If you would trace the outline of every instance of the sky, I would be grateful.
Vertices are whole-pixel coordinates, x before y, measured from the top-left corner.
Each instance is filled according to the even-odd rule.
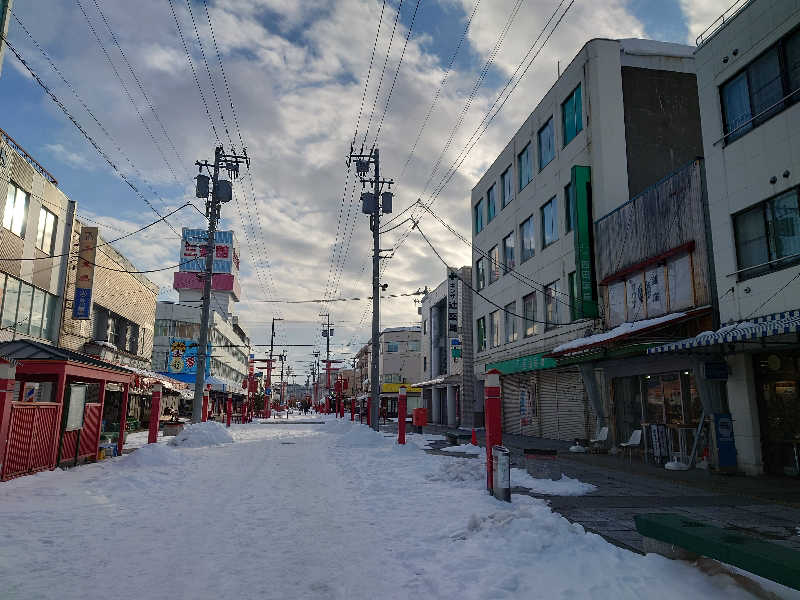
[[[116,171],[8,51],[0,78],[0,126],[57,178],[61,189],[78,204],[78,214],[109,239],[145,225],[162,215],[194,199],[195,160],[212,160],[217,140],[228,150],[246,148],[252,162],[234,185],[234,202],[223,206],[221,229],[234,229],[241,247],[243,296],[236,309],[254,344],[269,344],[271,318],[278,317],[276,342],[290,344],[318,344],[324,352],[320,313],[329,311],[335,332],[330,344],[335,357],[349,359],[370,336],[371,238],[367,216],[360,213],[359,190],[344,165],[352,142],[380,148],[382,176],[394,179],[394,215],[421,199],[434,202],[431,208],[469,238],[469,191],[558,76],[558,64],[565,65],[591,38],[644,38],[690,44],[733,0],[520,0],[207,0],[73,0],[17,0],[7,38],[115,167]],[[436,287],[445,277],[445,266],[433,257],[424,241],[405,224],[382,235],[381,248],[394,248],[381,273],[389,295]],[[140,270],[161,269],[179,263],[179,238],[163,223],[115,244]],[[516,89],[476,144],[469,145],[471,137],[552,13],[564,16]],[[470,264],[469,248],[428,216],[420,225],[450,266]],[[382,300],[381,328],[418,324],[416,295]],[[189,206],[168,219],[174,228],[204,226],[204,216]],[[172,268],[148,275],[162,290],[161,299],[178,299],[172,288]],[[313,347],[288,349],[295,373],[305,374]],[[352,298],[362,300],[293,304],[271,301]],[[120,172],[140,191],[137,195],[121,178]],[[451,164],[459,167],[446,178]]]

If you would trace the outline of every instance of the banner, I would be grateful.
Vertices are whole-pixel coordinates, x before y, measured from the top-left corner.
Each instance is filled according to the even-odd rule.
[[[198,352],[199,343],[195,340],[182,338],[170,338],[170,348],[168,370],[171,373],[196,374],[197,370]],[[205,371],[207,375],[210,374],[210,361],[212,349],[212,345],[208,343],[206,355],[206,366]]]
[[[91,320],[92,290],[98,242],[98,227],[82,227],[79,243],[79,253],[76,271],[75,292],[73,299],[73,320]]]
[[[595,281],[594,266],[594,256],[592,244],[591,185],[591,172],[590,167],[576,165],[571,168],[571,189],[575,199],[574,207],[575,215],[574,239],[575,263],[577,282],[577,296],[575,300],[574,314],[578,318],[598,318],[598,308]]]

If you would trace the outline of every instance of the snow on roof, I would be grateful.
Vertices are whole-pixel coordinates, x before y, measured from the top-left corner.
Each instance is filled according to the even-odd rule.
[[[693,58],[695,48],[688,45],[637,38],[627,38],[618,40],[623,51],[630,54],[661,56],[671,56],[685,58]]]
[[[406,327],[399,327],[387,328],[382,331],[381,334],[382,335],[386,333],[397,332],[402,332],[406,331],[411,332],[421,332],[421,326],[408,326]]]
[[[685,316],[686,313],[678,312],[655,318],[640,321],[624,323],[608,331],[577,339],[567,342],[556,347],[552,351],[553,354],[577,349],[607,341],[661,324],[666,323]]]
[[[411,387],[427,387],[444,383],[447,377],[442,376],[437,378],[429,380],[411,384]]]

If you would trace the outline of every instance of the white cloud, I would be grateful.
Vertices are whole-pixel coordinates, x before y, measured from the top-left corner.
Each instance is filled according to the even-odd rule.
[[[694,44],[697,37],[705,30],[732,5],[734,4],[735,0],[680,0],[680,5],[687,22],[688,32],[687,43]]]
[[[45,144],[44,149],[50,153],[53,158],[74,168],[83,170],[92,171],[96,169],[96,159],[87,157],[83,152],[77,152],[67,149],[63,144],[57,143],[55,144]]]

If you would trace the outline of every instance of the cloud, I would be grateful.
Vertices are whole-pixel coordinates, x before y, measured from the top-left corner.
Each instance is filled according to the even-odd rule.
[[[694,44],[697,37],[705,30],[733,4],[735,0],[680,0],[680,5],[687,22],[688,31],[687,43]]]
[[[69,150],[59,143],[54,144],[47,144],[43,147],[55,159],[76,169],[91,171],[95,170],[97,164],[95,158],[89,158],[86,154]]]

